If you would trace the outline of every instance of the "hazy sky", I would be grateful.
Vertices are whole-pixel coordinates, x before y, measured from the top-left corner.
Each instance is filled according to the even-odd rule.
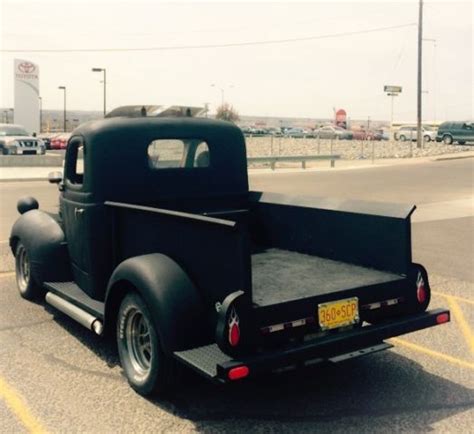
[[[243,115],[331,117],[333,107],[346,109],[352,118],[390,119],[390,98],[383,93],[384,84],[402,85],[404,92],[395,100],[395,120],[414,120],[416,112],[416,69],[418,1],[368,1],[260,2],[178,2],[97,0],[93,1],[0,0],[0,107],[11,107],[13,103],[13,58],[23,58],[40,64],[40,86],[44,109],[62,109],[62,92],[56,88],[60,85],[67,86],[68,107],[72,109],[102,110],[101,74],[91,72],[91,67],[106,67],[107,73],[108,109],[127,104],[178,104],[201,105],[209,101],[212,110],[220,103],[221,91],[212,84],[225,88],[225,98]],[[436,49],[433,42],[424,41],[424,119],[473,119],[473,8],[471,2],[448,2],[426,1],[425,5],[424,38],[436,39]],[[20,50],[173,47],[276,40],[339,34],[407,24],[412,26],[369,33],[293,42],[220,48],[179,49],[133,52],[10,52],[5,50]]]

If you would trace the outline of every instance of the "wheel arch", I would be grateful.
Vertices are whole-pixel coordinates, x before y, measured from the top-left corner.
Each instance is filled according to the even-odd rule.
[[[121,302],[126,294],[131,291],[135,291],[141,296],[148,307],[155,323],[164,351],[169,354],[176,350],[180,350],[196,346],[212,334],[205,315],[204,305],[198,290],[184,270],[173,260],[164,254],[148,254],[127,259],[118,265],[110,278],[106,293],[104,318],[105,332],[109,334],[115,329],[118,312]]]
[[[32,274],[37,283],[41,285],[45,281],[64,281],[71,280],[71,273],[66,241],[64,232],[56,220],[46,213],[37,209],[33,209],[21,215],[14,224],[11,231],[9,242],[14,257],[20,240],[28,252]]]

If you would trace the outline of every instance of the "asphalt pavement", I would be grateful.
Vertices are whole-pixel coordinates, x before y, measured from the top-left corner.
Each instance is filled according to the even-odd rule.
[[[449,307],[452,314],[451,323],[391,340],[394,349],[336,365],[321,366],[296,372],[268,376],[228,387],[215,386],[187,371],[182,372],[179,389],[165,400],[147,400],[135,394],[124,379],[113,343],[98,338],[62,314],[44,304],[30,303],[20,299],[16,291],[11,259],[5,244],[1,245],[0,271],[0,432],[47,431],[121,432],[180,431],[233,432],[312,432],[316,431],[343,432],[471,432],[474,421],[474,263],[473,158],[357,170],[261,174],[251,175],[252,189],[298,194],[417,204],[413,226],[413,255],[415,261],[423,263],[430,273],[433,296],[431,307]],[[57,203],[57,188],[44,182],[0,183],[0,241],[7,239],[11,225],[17,217],[15,206],[18,197],[28,194],[36,196],[42,209],[53,210]]]

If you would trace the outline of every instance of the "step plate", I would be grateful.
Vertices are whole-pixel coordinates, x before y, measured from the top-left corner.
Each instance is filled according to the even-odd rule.
[[[177,359],[183,362],[190,367],[200,373],[212,379],[216,378],[217,374],[217,365],[223,363],[231,361],[232,359],[218,348],[217,344],[213,344],[185,351],[175,352],[174,355]]]

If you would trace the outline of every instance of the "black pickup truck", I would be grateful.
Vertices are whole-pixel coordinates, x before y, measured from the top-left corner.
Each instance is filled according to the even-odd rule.
[[[335,362],[389,348],[383,340],[450,321],[448,309],[427,310],[431,292],[426,269],[412,262],[410,216],[416,207],[325,198],[291,196],[249,191],[244,137],[239,129],[230,123],[201,119],[145,118],[133,119],[120,118],[87,123],[74,131],[67,146],[64,172],[50,175],[50,182],[58,183],[60,194],[58,215],[41,212],[34,197],[20,199],[17,210],[22,214],[12,228],[10,245],[16,259],[16,273],[19,292],[26,300],[39,297],[99,335],[115,335],[123,369],[133,389],[144,395],[165,390],[172,384],[176,365],[181,363],[218,382],[229,382],[269,372],[326,361]]]

